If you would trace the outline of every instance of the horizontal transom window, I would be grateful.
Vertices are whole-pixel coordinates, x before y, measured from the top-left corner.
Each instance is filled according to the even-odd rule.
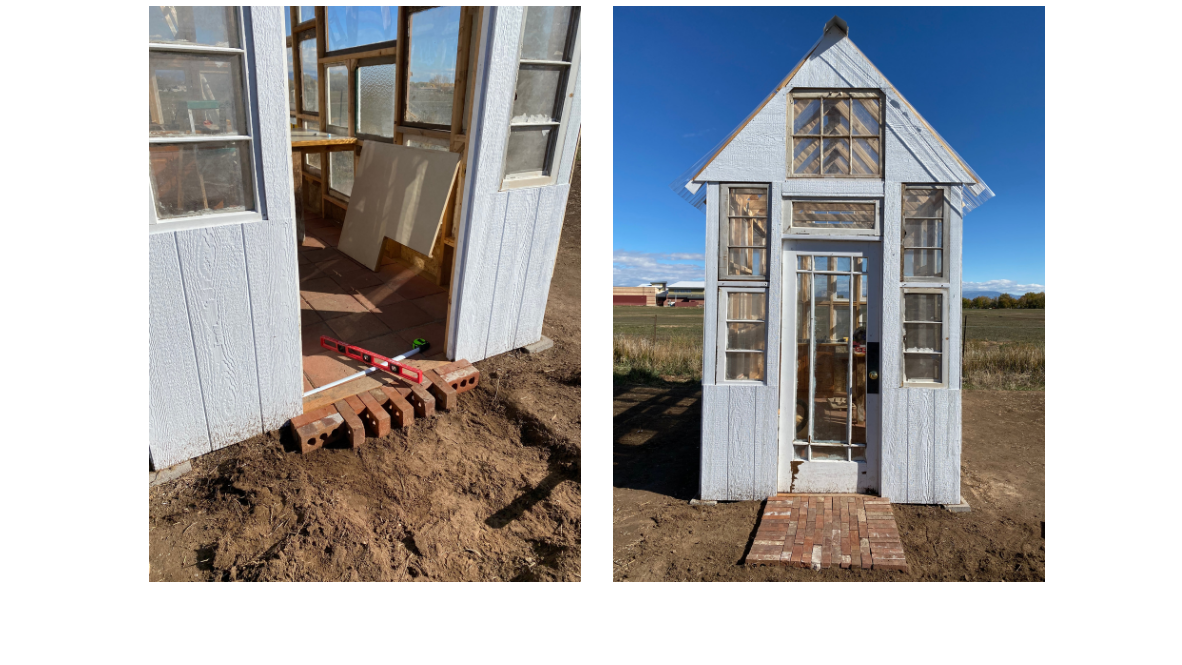
[[[789,220],[789,233],[824,235],[877,235],[879,231],[879,204],[875,201],[837,201],[791,200],[785,202],[785,218]]]
[[[806,91],[793,91],[789,114],[789,123],[792,138],[790,150],[791,158],[790,173],[796,176],[848,177],[880,177],[882,173],[882,139],[883,111],[880,92],[872,91]]]

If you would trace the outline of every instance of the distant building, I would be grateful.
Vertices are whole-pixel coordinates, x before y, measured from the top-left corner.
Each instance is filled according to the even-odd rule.
[[[634,287],[613,287],[613,305],[640,306],[656,306],[656,300],[659,289],[657,287],[649,285],[641,285]]]
[[[705,281],[679,281],[668,286],[664,306],[693,307],[702,307],[705,299]]]

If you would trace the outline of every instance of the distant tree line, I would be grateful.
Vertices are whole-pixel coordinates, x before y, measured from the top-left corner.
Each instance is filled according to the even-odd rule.
[[[1045,309],[1045,292],[1034,293],[1029,292],[1017,298],[1005,293],[993,298],[982,295],[972,299],[962,298],[963,309]]]

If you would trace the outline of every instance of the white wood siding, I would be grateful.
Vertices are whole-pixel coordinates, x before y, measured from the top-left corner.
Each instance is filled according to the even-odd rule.
[[[149,431],[150,458],[157,469],[166,467],[278,427],[302,411],[302,396],[298,276],[293,215],[294,207],[287,116],[286,67],[282,7],[256,7],[251,11],[258,124],[256,139],[261,147],[261,179],[266,191],[265,220],[173,232],[163,223],[149,233],[150,384]]]
[[[562,154],[556,156],[558,171],[556,182],[548,186],[500,191],[504,158],[518,64],[518,42],[524,14],[523,7],[485,8],[477,67],[473,125],[469,133],[468,183],[457,240],[457,255],[447,357],[476,361],[532,343],[541,338],[545,308],[562,228],[580,125],[579,70],[571,71],[576,80]]]

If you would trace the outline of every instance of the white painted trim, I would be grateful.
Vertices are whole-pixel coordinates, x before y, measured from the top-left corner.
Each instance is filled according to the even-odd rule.
[[[180,231],[204,228],[212,228],[226,225],[259,222],[264,220],[260,213],[252,211],[242,212],[201,215],[173,218],[162,220],[150,221],[149,234]],[[153,199],[152,203],[153,209],[151,213],[155,214]]]
[[[718,287],[717,322],[717,343],[716,375],[715,380],[718,385],[738,386],[751,385],[763,386],[768,384],[769,376],[768,358],[772,341],[770,335],[771,331],[770,318],[773,309],[770,300],[770,295],[767,288],[743,287]],[[765,317],[763,321],[765,328],[765,347],[763,351],[764,363],[764,380],[760,381],[752,380],[729,380],[725,378],[726,373],[727,333],[727,312],[729,301],[729,296],[733,293],[757,293],[765,295]],[[735,351],[755,351],[739,349]]]

